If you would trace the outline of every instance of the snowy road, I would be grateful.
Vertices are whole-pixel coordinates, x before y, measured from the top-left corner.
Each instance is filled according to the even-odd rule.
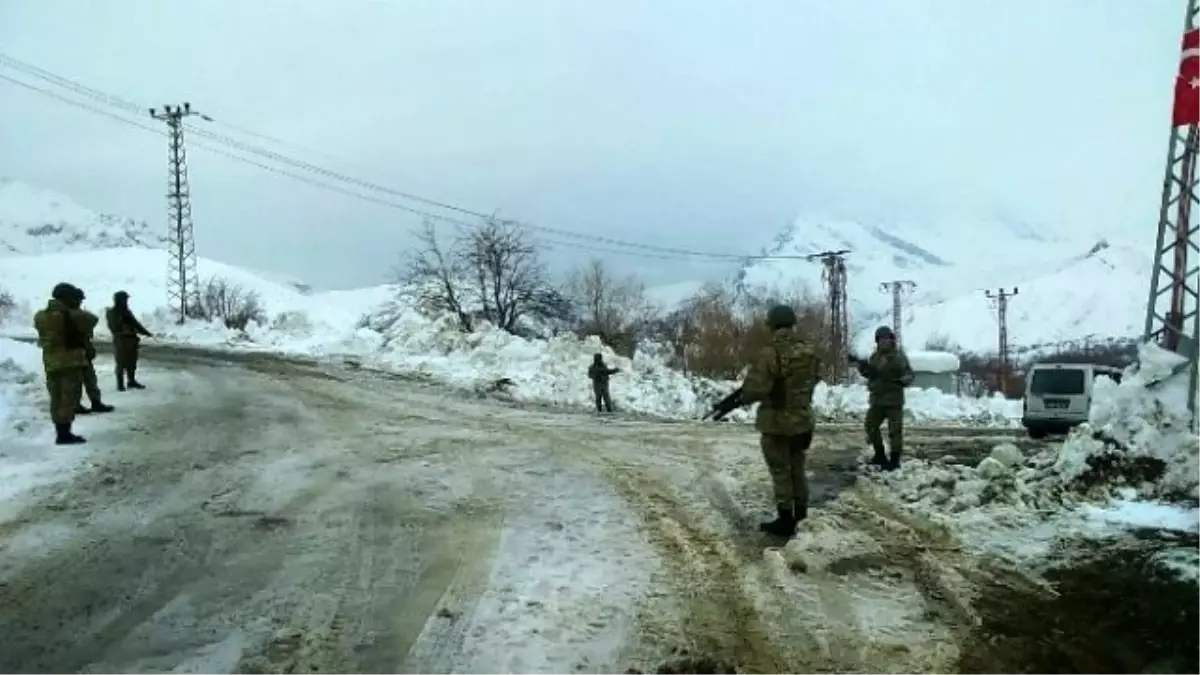
[[[384,375],[250,355],[232,357],[193,352],[151,352],[145,371],[150,390],[113,396],[119,412],[81,430],[91,439],[75,468],[58,480],[0,500],[0,671],[354,672],[525,671],[547,672],[649,670],[702,658],[747,672],[926,671],[950,668],[964,633],[951,603],[926,578],[930,566],[888,549],[907,571],[847,569],[803,576],[765,562],[755,524],[768,508],[768,482],[751,430],[737,425],[666,424],[514,407]],[[816,501],[849,486],[861,432],[853,425],[822,430],[811,456]],[[915,452],[982,453],[996,441],[995,432],[914,430],[909,441]],[[28,444],[25,454],[60,451]]]

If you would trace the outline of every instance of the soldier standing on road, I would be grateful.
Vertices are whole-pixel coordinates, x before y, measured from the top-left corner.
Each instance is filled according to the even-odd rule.
[[[99,320],[98,316],[82,308],[82,303],[86,298],[84,291],[76,287],[71,300],[67,303],[70,315],[76,327],[82,335],[84,340],[87,363],[83,371],[83,384],[82,389],[91,404],[90,408],[83,406],[81,399],[76,406],[76,414],[104,413],[112,412],[114,408],[102,402],[102,393],[98,384],[98,380],[94,366],[94,361],[96,354],[94,343],[94,330]]]
[[[812,403],[813,390],[820,379],[821,364],[816,352],[795,333],[796,315],[793,309],[785,305],[776,305],[767,312],[767,324],[771,331],[772,344],[762,349],[752,362],[742,387],[742,402],[746,405],[758,402],[755,425],[761,436],[760,443],[771,478],[777,509],[777,519],[760,524],[760,531],[777,536],[790,537],[795,533],[796,524],[807,517],[808,501],[808,485],[805,470],[806,453],[812,442],[814,426]]]
[[[609,382],[610,376],[619,372],[619,368],[609,368],[605,363],[601,354],[597,352],[594,356],[593,363],[589,366],[588,375],[592,382],[595,404],[597,412],[605,411],[611,413],[613,410],[609,388]]]
[[[141,336],[154,337],[134,316],[128,305],[129,294],[122,290],[113,294],[113,307],[106,309],[106,323],[112,335],[116,368],[117,391],[125,391],[127,377],[128,387],[134,389],[145,389],[143,385],[136,380],[136,374]]]
[[[903,418],[905,399],[904,389],[913,383],[914,374],[906,355],[897,345],[894,332],[888,326],[881,326],[875,332],[876,349],[868,359],[856,363],[859,373],[868,380],[869,406],[866,416],[865,427],[867,439],[875,452],[870,463],[890,471],[899,468],[903,451]],[[886,454],[880,426],[887,420],[890,455]]]
[[[79,290],[69,284],[61,283],[54,287],[50,300],[45,308],[35,313],[33,322],[38,335],[38,344],[42,351],[47,390],[50,398],[50,413],[56,432],[56,445],[85,443],[85,439],[72,432],[76,408],[82,394],[84,371],[87,364],[86,341],[70,316],[70,304]]]

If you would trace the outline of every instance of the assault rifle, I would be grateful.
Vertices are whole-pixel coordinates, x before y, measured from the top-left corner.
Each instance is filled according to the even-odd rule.
[[[701,420],[707,420],[711,418],[714,421],[720,421],[731,412],[743,406],[742,393],[742,389],[739,387],[723,398],[712,404],[710,411],[703,416]]]

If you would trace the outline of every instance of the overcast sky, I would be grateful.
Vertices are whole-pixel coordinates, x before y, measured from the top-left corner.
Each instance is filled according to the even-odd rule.
[[[1184,7],[1183,0],[874,0],[867,2],[668,0],[475,0],[3,0],[0,4],[0,52],[146,106],[185,101],[216,119],[344,159],[271,148],[402,190],[555,227],[651,244],[742,253],[755,251],[799,214],[818,212],[846,218],[963,219],[1004,217],[1073,230],[1153,235]],[[408,244],[418,218],[266,173],[195,148],[190,155],[196,234],[201,256],[297,276],[324,287],[348,287],[381,281]],[[0,82],[0,174],[61,190],[85,205],[164,224],[166,145],[162,138]],[[621,263],[657,283],[725,272],[721,265],[626,258]],[[560,248],[550,254],[561,267],[588,253]],[[0,73],[43,84],[2,67]]]

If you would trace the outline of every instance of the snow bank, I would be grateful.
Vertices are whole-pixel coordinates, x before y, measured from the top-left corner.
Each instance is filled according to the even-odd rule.
[[[13,433],[23,431],[28,425],[31,409],[42,403],[44,387],[43,382],[40,350],[35,346],[0,337],[0,440]]]
[[[932,461],[912,459],[899,472],[872,474],[866,485],[878,498],[897,501],[927,519],[946,526],[983,550],[1026,560],[1046,555],[1052,542],[1065,536],[1108,537],[1134,527],[1195,533],[1200,531],[1200,514],[1195,507],[1197,496],[1197,437],[1187,428],[1190,417],[1186,404],[1187,369],[1179,370],[1183,359],[1148,343],[1140,348],[1140,365],[1129,370],[1120,384],[1098,379],[1088,422],[1074,430],[1061,446],[1053,445],[1028,455],[1011,443],[1000,444],[974,466],[963,465],[951,456]]]
[[[934,351],[905,351],[911,366],[916,372],[938,373],[957,372],[960,368],[961,363],[958,356],[950,352]]]
[[[1019,420],[1021,413],[1021,402],[1007,400],[998,395],[987,398],[974,398],[951,395],[936,389],[908,388],[906,392],[906,417],[918,422],[928,422],[952,420],[978,425],[1014,426]],[[829,386],[821,382],[814,392],[814,407],[825,416],[831,418],[863,415],[868,407],[869,393],[865,385],[857,384],[838,386]]]
[[[485,325],[466,335],[450,323],[425,317],[392,286],[317,293],[249,271],[202,258],[197,264],[201,279],[218,277],[259,295],[269,318],[264,325],[251,325],[244,331],[233,331],[218,323],[191,322],[179,327],[166,303],[165,276],[169,258],[163,250],[123,248],[39,256],[0,258],[0,278],[19,304],[4,334],[32,337],[31,314],[44,304],[51,288],[60,281],[74,282],[89,294],[85,306],[99,314],[117,289],[129,292],[134,310],[158,339],[204,346],[264,350],[311,357],[346,356],[375,367],[421,375],[465,388],[490,389],[500,380],[510,381],[502,389],[515,400],[578,407],[592,406],[592,391],[586,372],[594,353],[602,353],[609,364],[622,370],[612,381],[613,402],[622,410],[671,417],[698,417],[710,404],[733,389],[737,384],[690,377],[668,367],[659,349],[642,348],[632,360],[617,355],[593,338],[581,339],[569,334],[547,340],[526,340]],[[918,422],[952,422],[1012,426],[1020,417],[1019,405],[997,399],[965,399],[934,390],[909,390],[909,417]],[[859,416],[867,409],[867,390],[861,385],[831,387],[821,384],[813,399],[821,419],[838,420]],[[735,421],[751,419],[752,409],[730,416]],[[107,337],[103,321],[97,332],[99,340]]]

